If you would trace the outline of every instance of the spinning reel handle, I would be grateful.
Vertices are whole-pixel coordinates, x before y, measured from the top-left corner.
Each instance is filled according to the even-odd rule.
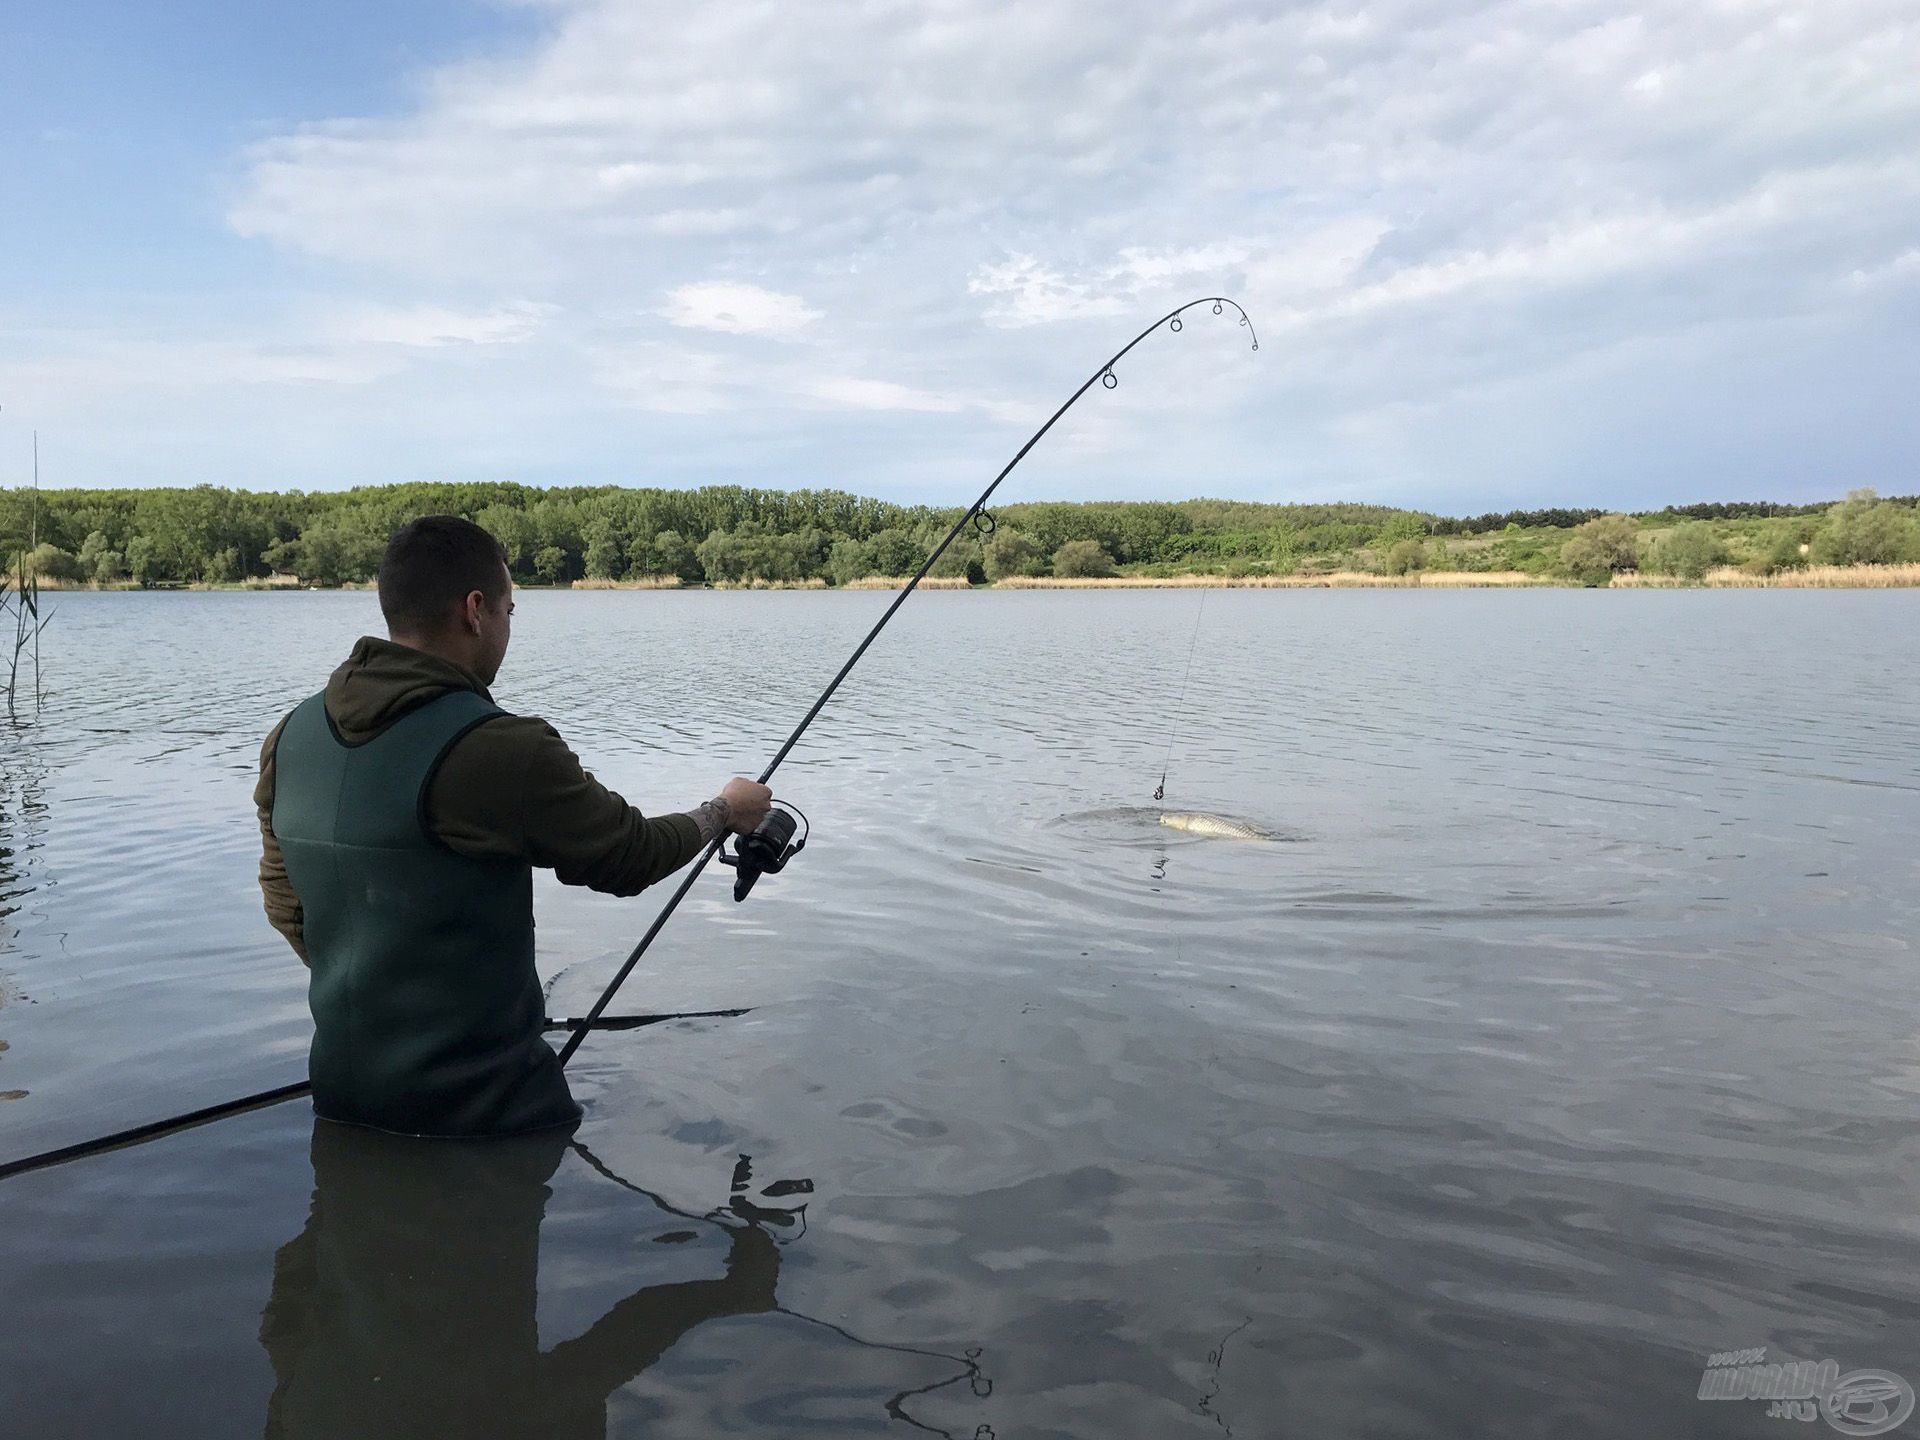
[[[806,844],[804,833],[796,842],[794,837],[803,818],[775,802],[761,823],[750,833],[737,837],[734,854],[728,854],[723,847],[719,855],[720,862],[735,868],[734,897],[737,903],[744,900],[762,874],[777,874]]]

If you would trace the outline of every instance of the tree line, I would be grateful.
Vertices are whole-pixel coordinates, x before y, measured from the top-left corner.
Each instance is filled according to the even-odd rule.
[[[676,580],[686,584],[830,583],[912,573],[962,512],[956,508],[905,506],[839,491],[713,486],[687,490],[607,487],[542,488],[505,483],[391,485],[315,493],[220,489],[0,490],[0,547],[37,575],[61,582],[155,586],[256,582],[278,575],[319,587],[370,581],[391,531],[419,515],[451,512],[476,521],[500,539],[517,581],[534,584]],[[1401,573],[1424,568],[1519,569],[1591,579],[1603,560],[1607,570],[1766,556],[1781,566],[1812,555],[1848,564],[1862,557],[1916,558],[1913,499],[1882,501],[1865,492],[1837,505],[1781,506],[1746,502],[1668,508],[1634,517],[1571,508],[1458,518],[1365,504],[1276,504],[1210,499],[1175,502],[1028,502],[995,509],[991,525],[970,526],[934,572],[981,582],[1017,576],[1195,573],[1283,574],[1341,566]]]

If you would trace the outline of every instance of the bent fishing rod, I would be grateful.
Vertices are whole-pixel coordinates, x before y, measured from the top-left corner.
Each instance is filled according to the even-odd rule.
[[[546,1027],[570,1032],[557,1057],[564,1067],[592,1030],[629,1028],[671,1020],[746,1013],[740,1010],[652,1016],[605,1017],[608,1005],[716,854],[736,870],[735,901],[744,900],[762,874],[778,873],[804,846],[812,828],[798,808],[776,800],[777,806],[752,833],[738,837],[733,854],[723,854],[728,836],[723,834],[707,845],[584,1018],[549,1021]],[[1003,482],[1066,413],[1096,384],[1111,391],[1119,384],[1114,369],[1133,349],[1164,327],[1175,332],[1182,331],[1186,312],[1206,304],[1219,316],[1230,307],[1250,334],[1252,351],[1259,351],[1258,335],[1242,305],[1226,296],[1207,296],[1180,305],[1144,329],[1098,368],[1028,439],[947,532],[836,673],[758,776],[759,784],[767,783],[910,595],[970,524],[984,536],[993,535],[996,523],[986,506]],[[310,1094],[311,1082],[301,1081],[0,1165],[0,1179],[159,1138]]]
[[[1053,426],[1097,383],[1110,390],[1118,386],[1113,366],[1163,326],[1180,332],[1186,311],[1209,303],[1217,316],[1230,305],[1252,337],[1251,350],[1258,351],[1257,333],[1242,306],[1227,297],[1213,296],[1187,302],[1148,326],[1093,373],[1021,447],[975,501],[961,515],[861,641],[757,777],[765,786],[910,595],[970,523],[984,535],[992,535],[996,524],[986,506],[998,488]],[[754,832],[740,838],[734,855],[720,857],[736,869],[735,900],[744,900],[761,873],[776,873],[805,845],[810,823],[797,843],[792,839],[797,828],[794,815],[774,809]],[[724,833],[711,842],[675,890],[559,1054],[560,1064],[566,1064],[712,859],[723,851],[727,837]]]

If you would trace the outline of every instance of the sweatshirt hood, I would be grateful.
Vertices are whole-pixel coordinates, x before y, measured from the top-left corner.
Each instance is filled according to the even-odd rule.
[[[349,656],[331,675],[325,688],[325,710],[342,740],[355,745],[373,738],[415,708],[452,691],[469,690],[491,701],[487,687],[470,671],[450,661],[401,644],[367,635],[358,640]]]

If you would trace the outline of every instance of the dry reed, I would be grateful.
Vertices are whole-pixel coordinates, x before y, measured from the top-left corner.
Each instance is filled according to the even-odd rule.
[[[1261,576],[1182,575],[1178,576],[1120,576],[1104,578],[1009,577],[996,582],[997,588],[1021,589],[1214,588],[1298,589],[1303,588],[1452,588],[1533,586],[1552,583],[1522,572],[1417,572],[1397,577],[1364,572],[1341,571],[1315,575]]]
[[[862,590],[895,590],[904,588],[911,576],[868,576],[846,582],[839,588]],[[963,590],[973,588],[964,576],[930,576],[920,581],[918,589]]]
[[[1633,573],[1613,576],[1612,585],[1618,588],[1790,588],[1813,589],[1894,588],[1920,587],[1920,563],[1843,566],[1819,565],[1758,575],[1735,567],[1720,567],[1709,571],[1699,581],[1687,581],[1676,577]]]

